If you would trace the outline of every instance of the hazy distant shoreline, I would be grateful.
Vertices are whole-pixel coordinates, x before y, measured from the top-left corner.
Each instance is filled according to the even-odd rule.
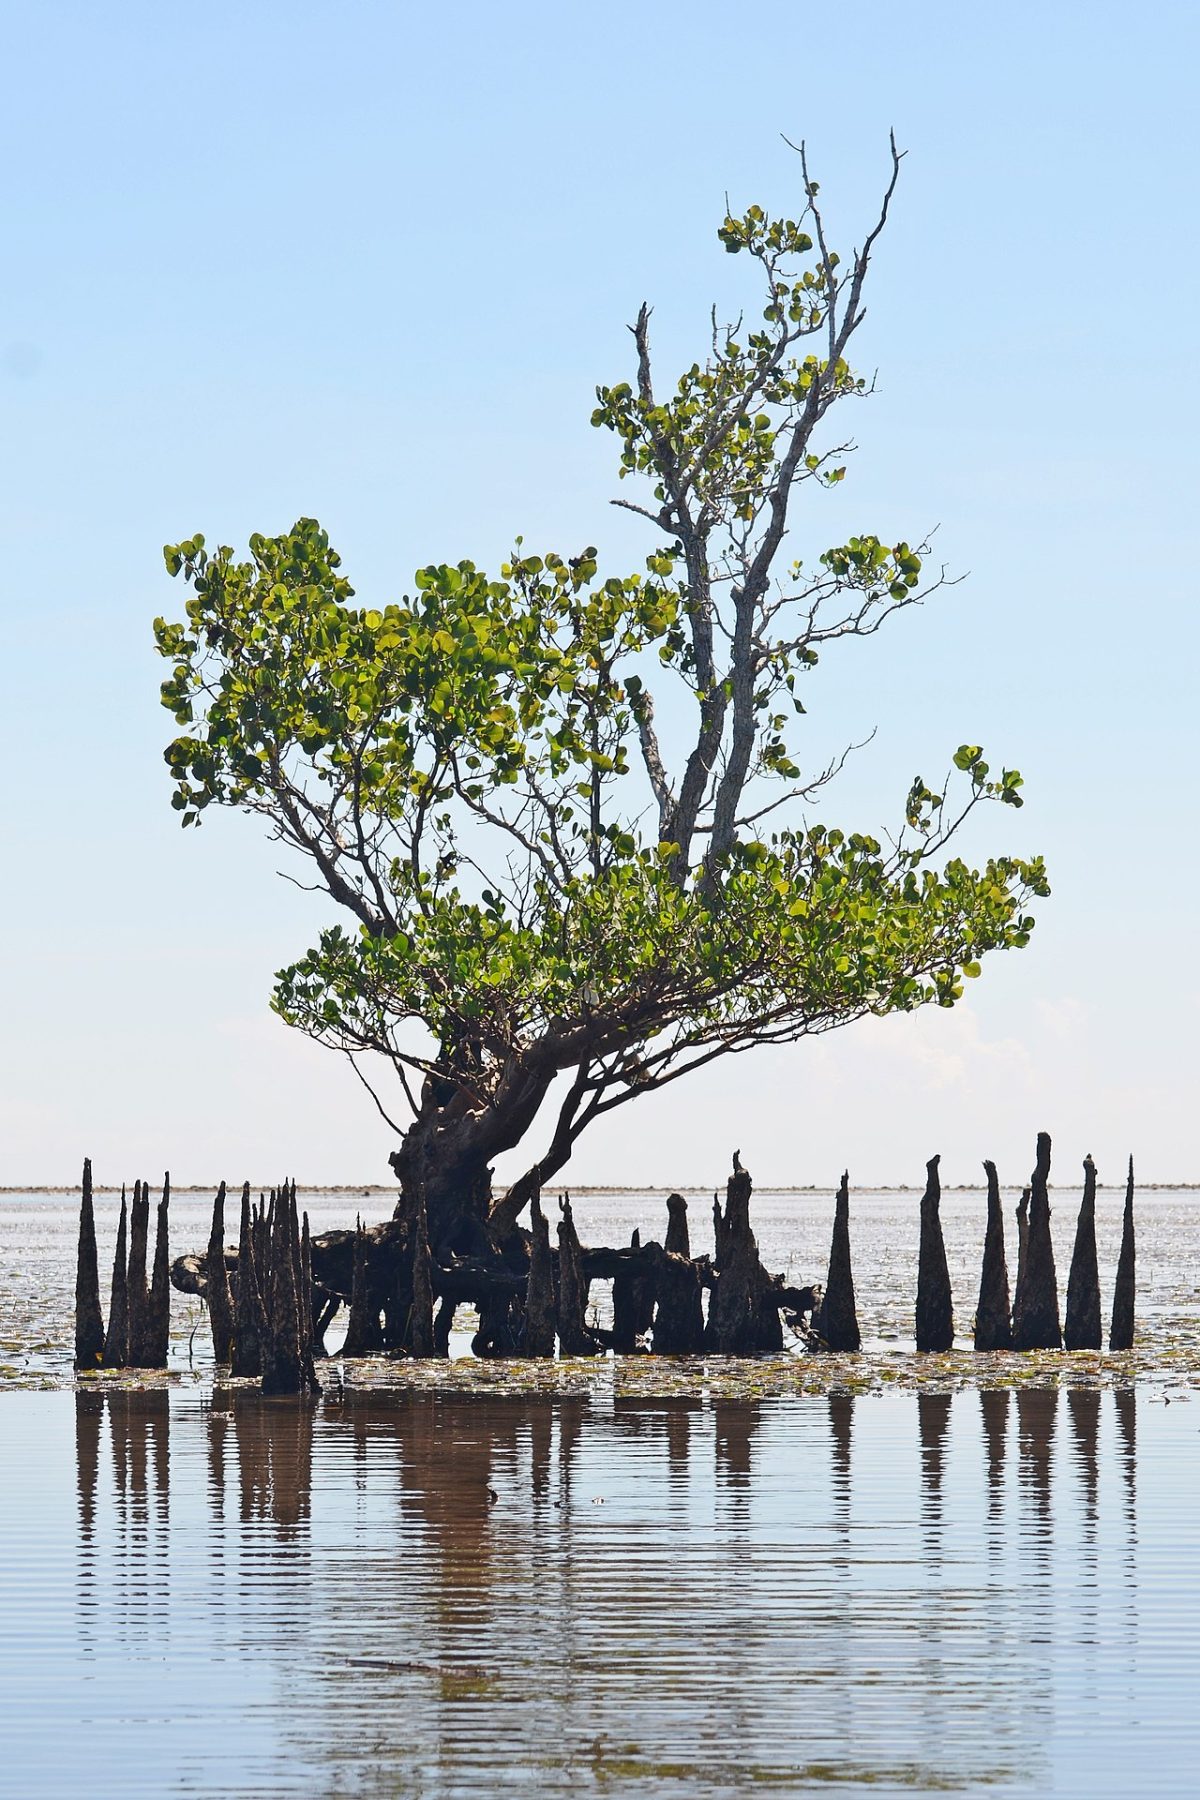
[[[549,1183],[552,1192],[566,1191],[579,1196],[680,1194],[709,1196],[715,1190],[710,1186],[579,1184]],[[297,1191],[313,1195],[398,1196],[399,1188],[394,1185],[349,1184],[307,1184],[297,1179]],[[0,1185],[0,1195],[67,1195],[79,1193],[79,1185],[35,1184]],[[813,1184],[798,1186],[761,1185],[754,1191],[760,1195],[774,1195],[836,1193],[836,1183]],[[1137,1182],[1137,1193],[1200,1191],[1200,1180],[1164,1182]],[[859,1185],[857,1192],[870,1194],[923,1193],[923,1184],[866,1184]],[[172,1184],[172,1194],[213,1194],[220,1183]],[[942,1193],[987,1192],[984,1183],[943,1184]],[[97,1194],[120,1194],[121,1185],[97,1183],[93,1191]],[[1077,1192],[1079,1183],[1048,1183],[1050,1191]],[[1097,1183],[1098,1191],[1124,1191],[1125,1181]],[[269,1192],[278,1182],[249,1183],[253,1192]],[[1002,1182],[1002,1189],[1020,1189],[1021,1180]]]

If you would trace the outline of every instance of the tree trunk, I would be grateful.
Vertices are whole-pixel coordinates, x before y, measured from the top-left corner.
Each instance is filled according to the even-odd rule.
[[[735,1169],[729,1180],[724,1215],[715,1201],[714,1224],[717,1243],[717,1276],[710,1304],[706,1346],[721,1355],[778,1354],[784,1345],[777,1300],[768,1296],[774,1284],[762,1265],[749,1217],[749,1202],[752,1189],[750,1174],[735,1160]]]
[[[814,1328],[830,1352],[858,1352],[861,1347],[861,1336],[857,1318],[850,1245],[848,1172],[844,1172],[836,1199],[828,1277],[821,1306],[814,1321]]]
[[[85,1159],[83,1167],[77,1259],[74,1362],[77,1369],[95,1368],[102,1362],[105,1344],[105,1329],[100,1303],[98,1260],[94,1214],[91,1159]]]
[[[927,1184],[921,1203],[919,1264],[915,1327],[916,1347],[919,1352],[945,1352],[952,1348],[954,1340],[953,1306],[940,1215],[939,1156],[935,1156],[927,1163]]]
[[[1064,1326],[1064,1345],[1067,1350],[1098,1350],[1102,1348],[1102,1325],[1095,1224],[1096,1169],[1090,1153],[1084,1160],[1084,1187],[1068,1281]]]
[[[215,1197],[207,1255],[207,1298],[215,1361],[219,1365],[227,1365],[231,1361],[234,1333],[234,1318],[232,1298],[225,1261],[224,1230],[225,1183],[221,1182]]]
[[[1114,1295],[1109,1342],[1109,1351],[1125,1351],[1133,1348],[1135,1331],[1135,1241],[1133,1208],[1134,1192],[1134,1170],[1132,1155],[1129,1162],[1123,1221],[1123,1230]]]
[[[1012,1343],[1010,1294],[1006,1258],[1003,1213],[997,1173],[994,1162],[984,1161],[987,1183],[987,1222],[979,1298],[975,1322],[974,1345],[977,1352],[990,1352],[1010,1349]]]
[[[128,1308],[128,1212],[125,1188],[123,1184],[116,1247],[112,1275],[109,1321],[103,1352],[104,1366],[112,1368],[127,1367],[129,1354]]]
[[[1013,1314],[1013,1344],[1017,1350],[1060,1349],[1062,1345],[1055,1264],[1051,1234],[1048,1183],[1051,1155],[1051,1140],[1047,1133],[1038,1133],[1035,1171],[1032,1178],[1026,1256],[1023,1277],[1019,1278]]]
[[[419,1193],[424,1197],[430,1250],[435,1261],[445,1261],[451,1255],[484,1256],[516,1226],[515,1210],[495,1231],[489,1225],[492,1194],[492,1158],[519,1144],[532,1124],[553,1080],[553,1071],[514,1074],[511,1086],[494,1105],[480,1111],[470,1097],[471,1046],[463,1044],[452,1057],[464,1070],[465,1085],[461,1091],[453,1082],[427,1079],[422,1095],[420,1113],[388,1160],[402,1187],[395,1217],[413,1218]],[[530,1196],[533,1184],[528,1184],[520,1205]]]

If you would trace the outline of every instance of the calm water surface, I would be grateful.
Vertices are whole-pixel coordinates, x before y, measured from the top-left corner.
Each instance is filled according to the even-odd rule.
[[[1133,1795],[1195,1793],[1200,1757],[1195,1701],[1200,1403],[1148,1401],[1138,1390],[1036,1389],[743,1402],[495,1399],[332,1391],[311,1411],[235,1389],[11,1394],[0,1401],[0,1791],[7,1795],[456,1795],[500,1793],[702,1796],[755,1792]]]
[[[918,1195],[854,1196],[855,1267],[866,1355],[800,1359],[787,1397],[747,1399],[764,1366],[639,1360],[544,1366],[556,1396],[396,1388],[405,1379],[530,1381],[492,1365],[327,1365],[317,1406],[263,1402],[252,1387],[213,1386],[209,1334],[196,1303],[174,1296],[171,1376],[72,1384],[71,1347],[76,1202],[63,1195],[0,1196],[0,1796],[412,1796],[837,1794],[1190,1795],[1199,1792],[1200,1239],[1195,1194],[1148,1194],[1139,1201],[1139,1353],[1127,1358],[917,1358],[910,1354]],[[808,1280],[825,1269],[832,1196],[761,1194],[753,1215],[768,1265]],[[969,1333],[983,1236],[983,1195],[947,1193],[942,1206],[960,1333]],[[661,1231],[662,1196],[586,1195],[576,1205],[585,1242]],[[387,1197],[312,1196],[315,1230],[388,1211]],[[204,1245],[211,1198],[180,1194],[173,1204],[173,1251]],[[1100,1195],[1100,1260],[1106,1306],[1116,1259],[1121,1195]],[[1054,1196],[1060,1279],[1069,1259],[1076,1198]],[[103,1195],[97,1208],[102,1268],[112,1257],[116,1201]],[[707,1202],[692,1202],[693,1246],[711,1241]]]

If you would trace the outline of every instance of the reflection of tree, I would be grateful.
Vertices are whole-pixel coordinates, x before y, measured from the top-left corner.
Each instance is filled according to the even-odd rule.
[[[717,1399],[713,1405],[717,1475],[724,1489],[735,1497],[747,1494],[753,1469],[753,1444],[761,1419],[761,1405],[757,1402],[737,1400]]]
[[[839,1510],[845,1515],[849,1510],[853,1419],[855,1402],[853,1394],[833,1392],[828,1397],[828,1412],[831,1442],[834,1493],[839,1503]]]
[[[1004,1474],[1010,1403],[1010,1394],[1008,1388],[980,1391],[981,1415],[985,1446],[989,1521],[994,1525],[1002,1518],[1004,1498]]]
[[[1074,1458],[1080,1476],[1083,1493],[1082,1512],[1084,1535],[1092,1541],[1096,1536],[1099,1476],[1098,1441],[1101,1394],[1098,1388],[1076,1387],[1067,1390],[1067,1416],[1070,1424]]]
[[[704,1402],[693,1396],[620,1396],[614,1402],[614,1418],[623,1439],[629,1435],[645,1438],[649,1446],[664,1452],[672,1489],[686,1490],[693,1421],[701,1415]]]
[[[1018,1388],[1016,1397],[1020,1476],[1023,1488],[1028,1492],[1041,1528],[1036,1534],[1043,1560],[1048,1564],[1051,1553],[1051,1489],[1054,1435],[1059,1395],[1057,1388]]]
[[[1021,1482],[1005,1481],[1013,1407],[1003,1390],[981,1395],[978,1439],[973,1401],[900,1397],[856,1427],[852,1394],[767,1407],[663,1398],[647,1401],[404,1395],[345,1390],[313,1409],[230,1388],[206,1400],[175,1393],[175,1481],[199,1488],[164,1532],[168,1395],[81,1393],[75,1405],[80,1536],[79,1639],[180,1671],[183,1644],[191,1667],[257,1669],[256,1697],[229,1715],[284,1772],[304,1768],[313,1791],[449,1792],[489,1786],[484,1761],[535,1788],[624,1790],[656,1764],[689,1765],[693,1791],[765,1781],[796,1762],[831,1763],[884,1787],[896,1769],[940,1779],[1034,1781],[1059,1694],[1054,1658],[1095,1622],[1074,1592],[1081,1570],[1066,1533],[1045,1579],[1029,1568],[1050,1485],[1055,1395],[1026,1392],[1019,1417]],[[1094,1515],[1097,1401],[1093,1392],[1068,1400],[1069,1425]],[[125,1484],[110,1502],[102,1412]],[[980,1537],[978,1483],[985,1469],[994,1534]],[[1123,1396],[1125,1459],[1133,1455],[1132,1396]],[[262,1679],[280,1696],[263,1726]],[[733,1766],[740,1745],[753,1746],[754,1770]],[[1074,1480],[1060,1483],[1062,1503],[1077,1498]]]
[[[230,1408],[230,1389],[214,1388],[207,1411],[208,1493],[214,1520],[218,1525],[223,1524],[226,1477],[226,1446]]]
[[[945,1445],[951,1411],[952,1395],[922,1392],[917,1395],[922,1485],[922,1518],[932,1530],[935,1544],[939,1539],[942,1516],[942,1491]]]
[[[267,1400],[254,1388],[227,1390],[224,1404],[232,1420],[237,1453],[241,1521],[268,1520],[277,1527],[281,1541],[307,1536],[312,1500],[314,1407],[306,1400]]]
[[[1130,1541],[1134,1541],[1136,1520],[1136,1389],[1132,1386],[1116,1389],[1114,1396],[1115,1411],[1119,1443],[1119,1454],[1125,1478],[1126,1508],[1130,1526]]]
[[[97,1494],[101,1426],[105,1399],[100,1391],[81,1387],[75,1393],[77,1480],[80,1534],[85,1545],[92,1540]]]

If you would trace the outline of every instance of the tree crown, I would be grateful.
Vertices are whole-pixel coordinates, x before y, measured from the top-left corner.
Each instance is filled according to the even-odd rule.
[[[1048,892],[1041,858],[993,857],[980,870],[939,854],[980,801],[1021,805],[1019,773],[991,771],[978,745],[957,750],[958,787],[910,784],[899,829],[889,842],[794,819],[845,759],[805,775],[791,743],[803,678],[831,641],[873,635],[893,613],[922,600],[926,548],[861,533],[805,562],[782,559],[790,509],[800,489],[840,483],[847,446],[814,441],[831,407],[868,391],[845,357],[863,315],[863,282],[896,185],[895,146],[890,179],[876,225],[845,265],[827,246],[817,189],[805,164],[801,219],[771,219],[758,206],[724,220],[718,235],[728,252],[748,256],[761,283],[759,323],[712,324],[708,352],[660,399],[653,380],[648,307],[635,320],[635,380],[598,388],[593,424],[612,431],[638,496],[619,500],[653,528],[643,571],[603,575],[593,546],[573,556],[516,550],[495,576],[466,561],[418,570],[413,593],[380,608],[360,607],[322,528],[307,518],[279,537],[253,536],[245,560],[195,537],[166,549],[167,568],[190,586],[184,622],[155,621],[157,647],[172,665],[162,696],[181,730],[166,753],[184,826],[218,803],[262,814],[275,836],[308,858],[358,929],[330,926],[311,952],[280,974],[273,1003],[286,1020],[351,1054],[372,1049],[390,1058],[418,1115],[432,1091],[476,1116],[503,1110],[504,1096],[575,1069],[575,1125],[720,1053],[816,1033],[865,1014],[952,1004],[987,952],[1028,942],[1030,896]],[[683,752],[673,759],[659,737],[665,689]],[[413,1097],[410,1073],[427,1077],[425,1101]]]

